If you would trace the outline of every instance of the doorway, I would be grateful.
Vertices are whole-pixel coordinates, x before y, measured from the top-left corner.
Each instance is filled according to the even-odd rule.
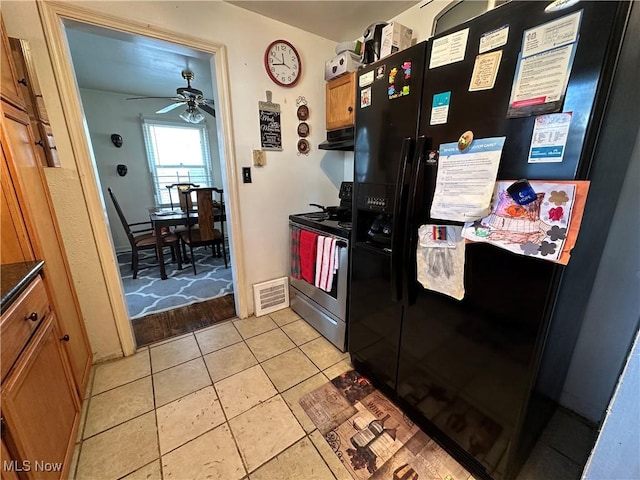
[[[185,88],[183,72],[190,72],[191,86],[199,88],[207,99],[219,99],[213,54],[174,43],[64,18],[63,23],[80,97],[93,173],[102,194],[103,206],[107,213],[101,220],[106,220],[114,249],[113,256],[118,259],[120,287],[126,296],[129,315],[138,346],[155,341],[207,325],[196,313],[209,306],[201,316],[212,322],[235,316],[238,301],[235,280],[238,269],[234,256],[234,228],[227,228],[231,268],[225,268],[223,259],[215,259],[212,253],[196,249],[192,260],[196,262],[198,273],[194,275],[190,264],[179,270],[167,259],[168,280],[160,280],[157,262],[153,249],[140,259],[141,269],[134,280],[130,267],[131,252],[127,252],[127,238],[106,188],[111,188],[127,210],[127,222],[136,223],[149,219],[149,207],[170,207],[164,203],[166,178],[160,179],[149,160],[149,143],[144,144],[142,122],[174,126],[177,130],[200,130],[204,137],[197,148],[208,151],[207,175],[201,178],[190,178],[194,168],[176,169],[175,183],[191,180],[203,186],[212,186],[225,189],[225,198],[234,186],[225,179],[227,146],[218,138],[224,129],[217,125],[219,116],[207,118],[202,124],[190,124],[179,118],[184,108],[164,109],[174,100],[179,88]],[[135,324],[151,315],[159,316],[152,322],[156,328],[162,317],[174,328],[154,329],[156,335],[138,335]],[[233,218],[233,202],[226,201],[227,219]],[[193,158],[193,146],[182,144],[186,157]],[[112,136],[119,136],[119,146],[112,142]],[[134,97],[161,97],[127,101]],[[215,299],[220,299],[225,308],[220,308]],[[180,313],[183,320],[176,323],[176,315]],[[88,46],[91,55],[82,54]],[[173,114],[160,116],[163,110]]]

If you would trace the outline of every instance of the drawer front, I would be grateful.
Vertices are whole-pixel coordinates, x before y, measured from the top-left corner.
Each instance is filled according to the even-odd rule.
[[[31,336],[34,331],[41,322],[50,313],[50,305],[42,279],[38,275],[14,303],[2,316],[0,321],[1,363],[1,376],[3,380]]]

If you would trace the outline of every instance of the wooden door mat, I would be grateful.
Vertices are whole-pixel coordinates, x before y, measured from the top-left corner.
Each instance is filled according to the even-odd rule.
[[[335,378],[326,384],[300,398],[299,403],[353,478],[357,480],[473,480],[471,474],[459,464],[433,440],[418,428],[405,414],[372,385],[370,381],[355,371],[351,370]]]
[[[152,314],[136,319],[131,320],[137,345],[140,347],[209,326],[236,316],[234,297],[233,293],[224,296],[162,312]]]

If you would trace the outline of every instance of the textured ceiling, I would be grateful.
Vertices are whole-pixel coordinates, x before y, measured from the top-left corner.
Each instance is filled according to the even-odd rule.
[[[229,3],[326,38],[338,42],[355,40],[361,36],[368,25],[376,22],[388,20],[418,3],[417,1],[294,1],[237,1],[225,0]]]

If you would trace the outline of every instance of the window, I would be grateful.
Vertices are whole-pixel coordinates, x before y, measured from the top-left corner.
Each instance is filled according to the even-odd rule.
[[[143,118],[142,122],[147,156],[154,186],[156,205],[170,205],[169,191],[165,186],[177,183],[194,183],[203,186],[213,186],[211,158],[207,130],[204,124],[197,125]]]

